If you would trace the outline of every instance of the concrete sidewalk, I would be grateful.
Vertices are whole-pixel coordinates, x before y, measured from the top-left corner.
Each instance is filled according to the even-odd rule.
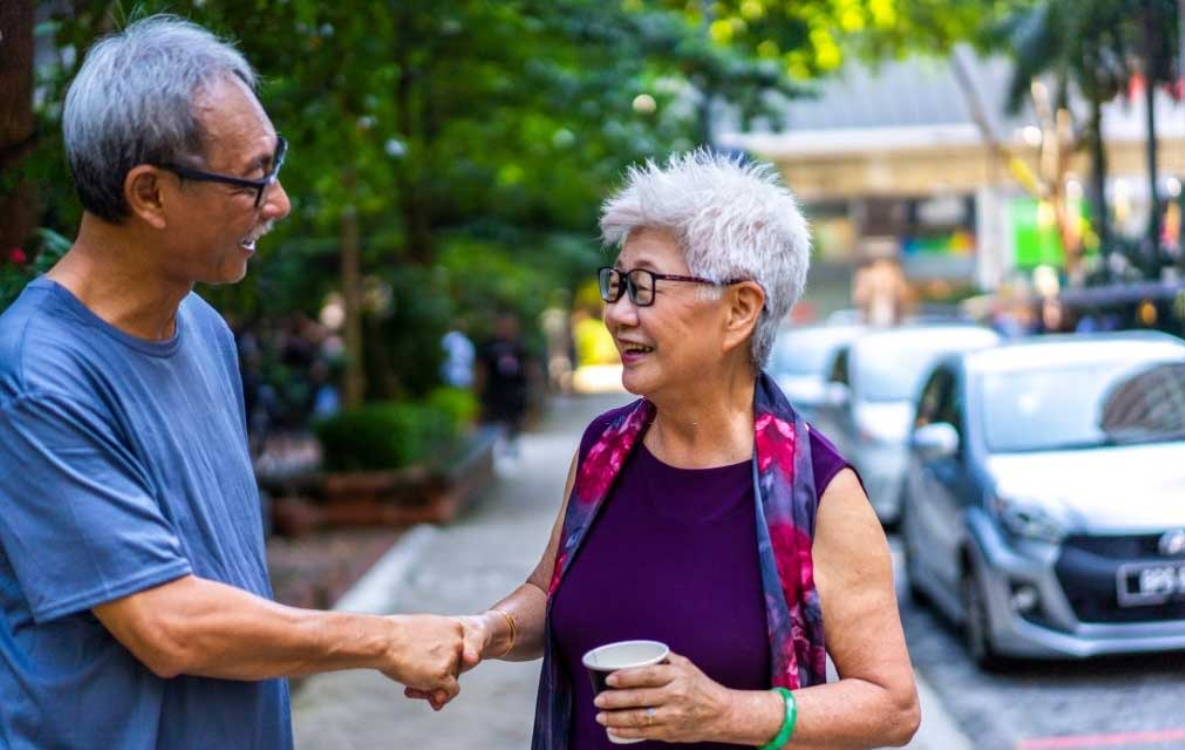
[[[621,396],[582,399],[557,406],[542,431],[522,436],[522,457],[477,508],[448,528],[422,527],[411,532],[339,604],[338,609],[379,613],[409,612],[470,613],[484,609],[523,582],[540,557],[559,506],[566,471],[583,428],[594,415],[625,401]],[[425,703],[405,700],[401,687],[370,671],[355,671],[326,674],[309,679],[294,699],[294,718],[297,746],[302,750],[368,750],[375,748],[443,750],[478,747],[488,750],[521,750],[529,747],[540,662],[515,664],[493,661],[462,677],[462,695],[441,713],[434,713]],[[923,731],[911,746],[917,750],[960,750],[972,747],[941,710],[932,693],[923,685]]]

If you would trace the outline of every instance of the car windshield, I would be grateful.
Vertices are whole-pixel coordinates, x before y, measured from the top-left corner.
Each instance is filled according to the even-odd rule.
[[[1066,450],[1141,443],[1185,441],[1185,362],[1178,361],[1098,362],[1057,369],[1006,373],[990,373],[983,376],[982,406],[987,447],[991,452],[1017,452]]]
[[[897,335],[861,339],[855,346],[851,360],[852,380],[862,400],[883,402],[913,400],[920,389],[923,380],[938,361],[947,355],[991,345],[997,341],[996,335],[985,329],[970,327],[963,330],[940,329],[911,331],[909,336]]]
[[[823,376],[836,349],[852,337],[849,329],[841,326],[831,329],[825,328],[792,330],[782,333],[776,340],[771,361],[771,371],[773,375],[809,376]]]

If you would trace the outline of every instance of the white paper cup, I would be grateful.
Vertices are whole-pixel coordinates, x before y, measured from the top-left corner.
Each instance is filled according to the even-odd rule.
[[[617,670],[651,665],[666,661],[670,652],[669,646],[660,642],[648,640],[618,641],[588,651],[581,660],[588,672],[593,685],[594,696],[607,688],[606,681],[608,675]],[[609,740],[616,744],[632,744],[645,741],[641,739],[622,739],[609,734]]]

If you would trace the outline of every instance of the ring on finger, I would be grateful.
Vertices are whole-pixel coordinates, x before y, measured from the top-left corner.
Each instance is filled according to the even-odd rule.
[[[652,707],[647,707],[644,712],[645,720],[645,726],[650,727],[654,723],[656,714],[656,710]]]

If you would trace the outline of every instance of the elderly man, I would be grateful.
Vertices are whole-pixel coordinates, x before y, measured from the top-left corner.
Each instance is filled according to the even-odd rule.
[[[436,691],[441,702],[456,693],[459,669],[469,665],[460,621],[430,616],[367,616],[302,610],[273,604],[265,563],[259,502],[246,442],[243,401],[232,336],[223,319],[192,290],[196,282],[231,283],[242,279],[257,242],[291,207],[277,178],[286,150],[254,93],[255,74],[239,53],[193,23],[161,17],[144,20],[94,45],[69,92],[63,117],[68,158],[85,213],[73,248],[47,275],[34,281],[0,320],[0,748],[284,748],[292,746],[287,676],[368,667],[411,687]]]

